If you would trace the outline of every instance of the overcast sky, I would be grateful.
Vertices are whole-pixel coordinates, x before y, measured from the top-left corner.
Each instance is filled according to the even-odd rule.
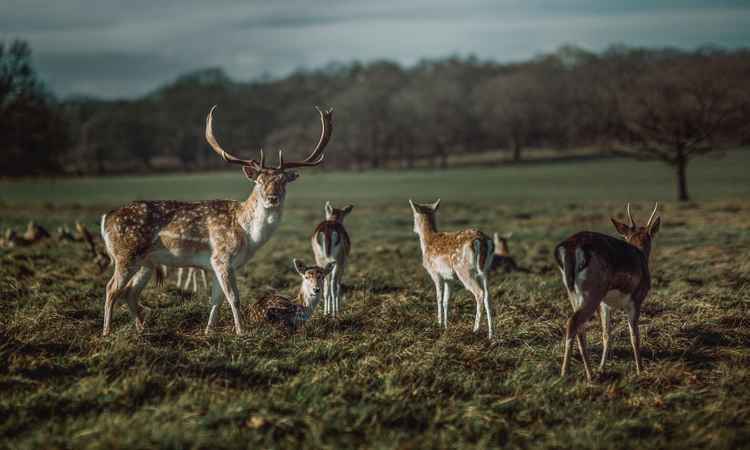
[[[730,47],[750,46],[750,1],[570,0],[454,0],[386,0],[352,1],[315,0],[295,1],[277,0],[233,2],[220,0],[147,1],[143,0],[1,0],[0,5],[0,41],[18,37],[30,41],[39,73],[57,95],[87,94],[108,98],[126,98],[142,95],[188,71],[211,66],[222,66],[234,80],[252,80],[264,74],[280,77],[300,67],[315,68],[332,61],[368,61],[385,57],[409,65],[423,58],[470,54],[503,62],[529,58],[568,43],[598,51],[615,42],[635,46],[692,48],[707,43]]]

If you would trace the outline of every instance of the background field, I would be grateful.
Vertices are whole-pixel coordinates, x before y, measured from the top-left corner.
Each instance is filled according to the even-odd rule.
[[[100,274],[81,244],[52,242],[0,253],[0,446],[23,448],[227,448],[312,447],[316,448],[511,447],[582,448],[689,447],[738,448],[750,442],[750,298],[750,184],[748,152],[732,152],[725,158],[689,168],[693,203],[674,204],[673,174],[661,165],[615,160],[428,172],[328,173],[309,169],[289,189],[284,221],[274,238],[239,274],[242,303],[248,305],[267,288],[291,293],[298,287],[290,258],[312,259],[307,236],[321,216],[324,200],[357,205],[347,224],[354,242],[351,265],[346,275],[344,316],[335,321],[318,314],[299,332],[289,337],[268,326],[246,322],[247,335],[235,338],[227,306],[222,307],[218,330],[207,338],[202,333],[208,314],[207,293],[186,297],[172,288],[147,287],[141,301],[149,309],[146,333],[137,333],[124,307],[116,308],[112,337],[100,337],[104,286],[110,273]],[[624,216],[624,202],[633,201],[636,218],[645,219],[654,200],[660,201],[663,225],[652,256],[654,287],[646,303],[641,324],[645,373],[636,377],[623,314],[616,314],[614,346],[608,365],[593,384],[586,384],[577,354],[568,379],[558,379],[563,324],[570,310],[549,251],[558,240],[582,228],[612,233],[609,215]],[[426,201],[443,197],[438,226],[447,230],[474,225],[486,231],[514,231],[510,252],[533,273],[496,274],[491,281],[497,338],[487,341],[485,324],[479,334],[471,333],[474,305],[467,292],[455,288],[450,308],[450,328],[445,332],[436,325],[433,287],[422,267],[407,198]],[[0,225],[20,227],[32,218],[49,228],[81,219],[96,231],[101,213],[135,198],[243,198],[250,188],[239,171],[213,174],[0,183]],[[590,323],[589,341],[595,358],[601,350],[597,321]]]

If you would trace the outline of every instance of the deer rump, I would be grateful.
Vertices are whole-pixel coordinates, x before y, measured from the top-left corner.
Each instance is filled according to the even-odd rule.
[[[322,254],[329,258],[334,258],[338,255],[333,254],[334,250],[343,251],[345,255],[349,254],[351,244],[349,236],[346,230],[342,224],[331,221],[326,221],[319,224],[314,231],[312,235],[312,239],[322,250]]]
[[[596,256],[606,266],[608,273],[612,275],[613,288],[622,290],[624,292],[630,291],[633,287],[627,285],[628,279],[618,284],[619,274],[628,274],[627,279],[637,274],[641,279],[647,279],[643,275],[643,268],[648,266],[646,257],[642,251],[623,240],[599,233],[586,231],[575,234],[558,244],[555,249],[554,254],[557,265],[564,275],[566,287],[571,292],[575,291],[575,283],[578,276],[589,264],[592,257]]]

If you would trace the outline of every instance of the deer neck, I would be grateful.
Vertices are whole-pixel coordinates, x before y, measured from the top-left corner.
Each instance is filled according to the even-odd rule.
[[[321,295],[310,298],[307,297],[302,287],[300,287],[297,298],[297,302],[303,306],[304,310],[301,320],[306,321],[310,319],[314,312],[321,299]]]
[[[437,233],[435,221],[431,218],[428,218],[417,223],[417,233],[419,237],[421,249],[423,254],[425,254],[432,240]]]
[[[238,222],[254,243],[263,243],[268,240],[275,230],[280,222],[282,217],[283,203],[273,207],[266,207],[261,197],[260,188],[256,185],[249,197],[242,205],[238,213]]]

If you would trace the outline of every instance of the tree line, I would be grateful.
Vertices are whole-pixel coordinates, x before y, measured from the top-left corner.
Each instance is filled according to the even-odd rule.
[[[225,167],[208,149],[203,136],[205,117],[210,107],[216,103],[215,130],[224,147],[250,158],[262,147],[271,155],[281,146],[290,157],[303,156],[316,141],[320,126],[313,105],[335,108],[335,129],[330,150],[336,156],[326,163],[327,168],[358,169],[430,166],[446,168],[462,156],[500,150],[508,153],[508,160],[520,161],[537,148],[550,148],[561,152],[585,146],[607,154],[662,161],[675,168],[678,196],[687,200],[686,169],[692,158],[750,142],[750,51],[707,47],[691,50],[630,48],[615,45],[598,54],[570,45],[523,62],[503,64],[471,57],[451,57],[422,61],[408,68],[390,61],[337,63],[313,70],[299,70],[283,78],[249,82],[232,81],[219,67],[190,72],[138,99],[113,101],[80,97],[58,101],[44,89],[30,64],[30,48],[22,41],[0,46],[0,146],[7,157],[0,175],[17,176],[54,173],[87,174],[161,170],[203,170]]]

